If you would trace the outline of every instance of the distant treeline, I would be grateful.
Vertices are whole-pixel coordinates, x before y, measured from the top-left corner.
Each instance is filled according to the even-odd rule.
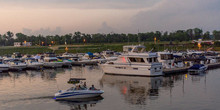
[[[61,45],[65,44],[65,42],[68,44],[89,43],[109,43],[130,42],[136,42],[140,41],[141,42],[149,41],[153,41],[156,36],[156,40],[163,41],[183,41],[196,40],[200,38],[206,39],[207,40],[212,39],[216,40],[220,40],[220,31],[213,30],[212,35],[211,35],[209,31],[205,32],[202,31],[204,30],[197,28],[193,28],[195,29],[179,30],[178,30],[174,32],[162,32],[158,31],[154,32],[150,32],[134,34],[121,34],[115,33],[103,34],[99,33],[95,34],[87,34],[79,32],[75,32],[73,35],[72,33],[64,35],[49,35],[45,36],[41,35],[34,36],[36,35],[29,36],[22,33],[18,33],[14,34],[13,32],[8,31],[6,34],[0,35],[0,45],[3,46],[10,46],[14,45],[14,42],[24,42],[24,41],[28,42],[32,42],[32,45]],[[15,38],[14,40],[14,36],[16,36]]]

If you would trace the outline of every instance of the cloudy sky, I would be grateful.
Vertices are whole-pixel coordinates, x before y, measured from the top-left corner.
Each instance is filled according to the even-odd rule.
[[[13,32],[21,32],[27,34],[41,34],[48,35],[72,33],[76,31],[87,33],[108,33],[112,32],[119,33],[135,33],[139,32],[160,31],[174,31],[180,29],[185,29],[198,27],[205,31],[220,30],[220,0],[0,0],[0,33],[2,34],[9,30]]]

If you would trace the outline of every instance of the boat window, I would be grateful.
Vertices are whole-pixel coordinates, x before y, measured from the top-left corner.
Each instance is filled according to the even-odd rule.
[[[158,61],[157,57],[154,57],[153,60],[153,62],[158,62]]]
[[[130,58],[128,59],[132,62],[145,63],[144,59],[142,58]]]
[[[147,61],[150,63],[152,63],[152,61],[153,63],[152,58],[147,58]]]
[[[173,58],[173,54],[161,54],[160,56],[162,60],[172,60]]]

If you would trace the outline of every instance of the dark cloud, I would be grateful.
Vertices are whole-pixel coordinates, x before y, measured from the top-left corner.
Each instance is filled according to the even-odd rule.
[[[220,18],[220,9],[219,4],[220,6],[220,1],[218,0],[184,0],[184,2],[181,0],[164,0],[147,10],[139,12],[138,14],[133,17],[132,22],[134,27],[138,27],[139,28],[143,31],[157,31],[155,30],[163,31],[174,31],[180,29],[185,29],[198,27],[207,30],[220,29],[220,22],[218,22]]]

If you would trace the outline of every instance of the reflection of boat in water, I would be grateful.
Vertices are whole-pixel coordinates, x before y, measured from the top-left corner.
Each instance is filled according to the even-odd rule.
[[[103,83],[103,86],[108,85],[114,86],[120,89],[122,95],[123,94],[125,96],[125,100],[132,104],[144,104],[148,96],[158,96],[159,94],[159,88],[162,84],[162,77],[137,77],[125,76],[121,76],[109,75],[105,74],[105,76],[104,74],[101,80],[101,83]],[[152,98],[158,98],[156,97],[149,97]]]
[[[63,100],[70,99],[74,100],[79,99],[90,98],[99,96],[104,93],[104,91],[99,89],[96,89],[93,84],[92,87],[88,88],[87,89],[86,85],[82,85],[81,82],[81,81],[86,79],[81,78],[69,78],[71,79],[67,82],[74,85],[74,86],[69,89],[65,90],[61,90],[57,93],[55,93],[55,95],[54,99],[57,100]]]
[[[38,71],[30,70],[26,70],[28,76],[33,77],[37,75],[41,75],[42,71]]]
[[[63,73],[63,69],[47,69],[43,70],[43,71],[41,75],[42,78],[46,80],[55,80],[56,76],[56,74],[62,71]]]
[[[88,108],[89,107],[94,107],[97,103],[102,102],[100,101],[104,98],[100,96],[96,97],[83,99],[68,100],[61,100],[56,102],[59,102],[61,104],[70,106],[71,110],[79,110],[83,109],[83,110]]]
[[[26,74],[26,71],[19,71],[17,72],[13,71],[15,72],[11,71],[7,73],[11,76],[10,77],[14,78],[18,78],[20,75],[25,74]]]

